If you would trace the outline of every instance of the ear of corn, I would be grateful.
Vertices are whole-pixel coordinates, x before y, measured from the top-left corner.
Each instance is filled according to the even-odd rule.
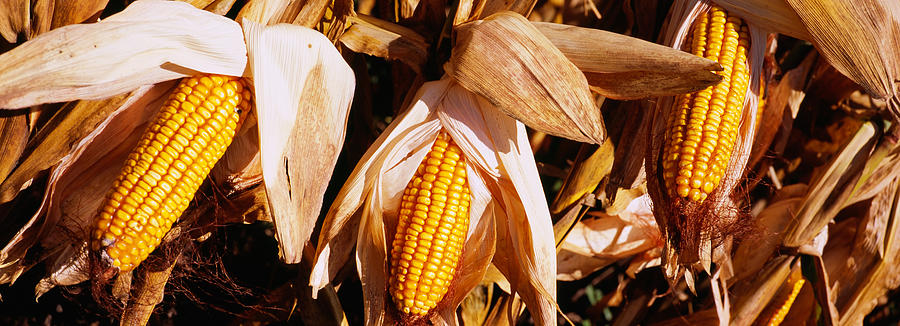
[[[467,180],[465,161],[461,151],[447,134],[442,132],[404,191],[399,214],[399,220],[391,251],[390,292],[399,311],[407,314],[420,316],[424,315],[438,304],[447,292],[454,276],[468,229],[470,194]]]
[[[773,303],[781,304],[771,317],[767,321],[766,325],[771,326],[779,326],[789,312],[794,302],[805,283],[805,279],[800,278],[794,281],[790,291],[786,297],[779,298]]]
[[[695,93],[684,96],[669,118],[666,143],[663,159],[663,177],[670,195],[684,198],[701,203],[719,184],[724,175],[735,145],[746,91],[749,80],[749,67],[747,61],[747,52],[749,48],[749,37],[746,26],[741,19],[727,14],[721,7],[713,6],[706,14],[702,14],[694,23],[688,43],[692,53],[718,62],[724,69],[718,73],[724,78],[720,83]]]
[[[185,211],[198,188],[231,142],[244,114],[249,111],[251,93],[240,77],[210,75],[185,78],[177,87],[128,158],[99,212],[92,234],[92,250],[102,250],[102,258],[121,271],[131,271],[152,252],[179,216]]]

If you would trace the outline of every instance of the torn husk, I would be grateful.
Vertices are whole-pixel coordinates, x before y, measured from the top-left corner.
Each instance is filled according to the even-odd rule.
[[[259,130],[260,158],[270,209],[274,219],[282,258],[289,263],[300,262],[303,246],[308,240],[319,214],[324,194],[344,139],[346,124],[355,85],[354,74],[329,40],[320,33],[307,28],[284,24],[267,27],[245,20],[244,24],[250,58],[251,69],[255,85],[256,112]]]
[[[663,175],[664,153],[670,137],[667,127],[670,123],[670,117],[681,104],[681,98],[661,98],[658,102],[650,133],[651,144],[647,153],[648,190],[654,202],[654,213],[666,239],[666,246],[663,253],[665,269],[670,280],[679,275],[680,267],[699,263],[699,267],[708,271],[712,260],[712,251],[729,233],[743,229],[740,226],[746,223],[746,213],[742,213],[741,204],[732,200],[732,192],[737,184],[742,180],[751,148],[758,106],[757,97],[765,40],[763,32],[750,24],[749,29],[750,45],[748,53],[749,78],[738,125],[735,146],[727,163],[721,162],[724,167],[724,173],[719,184],[712,189],[708,199],[697,200],[688,198],[686,194],[677,194],[673,186],[667,186]],[[690,48],[685,44],[695,19],[709,10],[710,6],[707,2],[687,0],[675,2],[669,23],[664,31],[665,43],[677,48]]]
[[[457,44],[454,49],[448,74],[452,76],[462,85],[471,91],[482,96],[503,112],[523,122],[530,127],[549,134],[584,142],[601,144],[606,137],[601,112],[595,104],[584,75],[551,42],[523,17],[515,13],[501,12],[485,19],[461,25],[457,29]]]

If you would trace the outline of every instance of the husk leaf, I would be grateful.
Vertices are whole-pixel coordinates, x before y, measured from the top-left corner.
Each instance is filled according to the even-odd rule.
[[[340,36],[340,42],[355,52],[363,53],[391,60],[398,60],[408,65],[417,73],[421,73],[427,59],[428,51],[428,45],[423,37],[414,31],[402,26],[394,24],[366,15],[359,15],[348,18],[351,25],[347,31]]]
[[[165,1],[137,1],[120,13],[111,16],[100,23],[66,26],[40,36],[0,55],[0,108],[22,108],[44,103],[68,101],[79,99],[101,99],[130,91],[140,86],[153,84],[201,72],[240,76],[246,67],[246,51],[239,26],[234,21],[193,7],[185,3]],[[155,15],[145,15],[152,11]]]
[[[355,84],[353,72],[327,38],[314,30],[282,23],[268,28],[245,19],[244,24],[255,88],[255,110],[258,121],[262,171],[278,238],[281,257],[288,263],[300,262],[303,247],[309,238],[320,211],[324,194],[344,139],[346,123]]]
[[[556,47],[522,16],[508,12],[502,12],[483,20],[465,24],[457,27],[457,44],[453,51],[449,73],[462,85],[471,91],[482,96],[504,113],[523,122],[532,128],[546,133],[579,141],[600,144],[606,139],[606,133],[600,111],[595,105],[584,76]]]
[[[18,114],[0,117],[0,153],[4,153],[0,158],[0,185],[3,182],[16,165],[28,141],[29,131],[27,117],[23,112]]]
[[[19,191],[39,173],[50,168],[71,151],[83,138],[89,134],[111,114],[125,102],[129,95],[125,94],[103,100],[91,101],[80,101],[67,104],[54,115],[45,127],[40,130],[34,138],[29,141],[28,149],[17,168],[0,185],[0,203],[8,202],[14,198]]]
[[[42,288],[48,289],[55,285],[70,285],[86,279],[88,270],[77,267],[86,265],[83,250],[94,217],[125,160],[139,139],[150,119],[155,115],[175,83],[171,82],[141,88],[132,93],[126,101],[113,112],[92,132],[88,135],[52,169],[46,190],[39,209],[0,252],[0,283],[13,282],[16,274],[30,267],[25,264],[48,260],[54,262],[45,281],[50,283]],[[35,245],[39,245],[43,254],[33,261],[23,261],[25,254]]]
[[[755,26],[761,26],[772,32],[783,34],[799,39],[810,40],[810,35],[797,13],[785,0],[712,0],[714,2],[730,12],[739,16]]]
[[[289,6],[292,1],[288,0],[249,0],[241,9],[236,18],[236,21],[242,21],[245,19],[259,24],[266,25],[278,23],[278,19]]]
[[[898,7],[895,1],[863,0],[857,1],[835,0],[786,0],[799,16],[808,29],[816,49],[839,71],[853,80],[865,89],[867,93],[878,99],[892,99],[891,111],[895,120],[900,119],[900,103],[897,98],[897,80],[900,76],[898,65],[900,58],[899,44],[895,42],[900,20],[889,6]]]
[[[0,2],[0,35],[9,43],[16,43],[18,38],[19,34],[23,34],[29,31],[31,22],[30,15],[30,1],[18,0],[5,0]]]
[[[82,0],[78,1],[56,0],[53,9],[53,20],[51,25],[51,29],[55,29],[64,26],[86,22],[93,17],[99,18],[100,14],[107,4],[109,0]]]
[[[722,77],[711,71],[722,69],[716,62],[675,49],[636,38],[606,31],[559,24],[535,22],[535,27],[539,30],[574,64],[584,73],[592,89],[604,96],[615,99],[636,99],[654,96],[666,96],[687,93],[701,90],[720,81]]]

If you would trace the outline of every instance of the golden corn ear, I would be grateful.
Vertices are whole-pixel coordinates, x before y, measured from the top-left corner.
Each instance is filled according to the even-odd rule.
[[[727,14],[722,8],[714,6],[705,14],[701,14],[692,27],[688,42],[694,54],[718,62],[724,69],[718,73],[724,78],[720,83],[695,93],[683,96],[669,118],[663,160],[663,177],[670,195],[684,198],[701,203],[721,182],[735,146],[746,92],[750,74],[747,60],[749,37],[746,26],[741,19]]]
[[[122,271],[132,270],[152,252],[179,216],[185,211],[197,190],[231,142],[242,118],[250,108],[251,92],[240,77],[209,75],[186,78],[181,81],[126,161],[125,165],[100,209],[92,233],[92,248],[96,251],[102,250],[101,255],[106,262]]]
[[[390,292],[398,310],[402,313],[419,316],[425,315],[440,302],[446,293],[454,276],[468,229],[470,196],[466,173],[466,164],[460,149],[446,133],[442,132],[419,167],[403,193],[398,224],[391,250]]]
[[[805,279],[800,278],[793,282],[791,291],[787,298],[783,298],[783,302],[776,312],[769,319],[766,325],[771,326],[776,326],[780,325],[788,313],[795,300],[802,288],[805,283]]]

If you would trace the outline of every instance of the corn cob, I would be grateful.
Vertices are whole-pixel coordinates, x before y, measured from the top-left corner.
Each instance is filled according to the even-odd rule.
[[[418,316],[425,315],[440,302],[446,293],[454,276],[468,229],[470,194],[467,180],[465,160],[460,149],[446,133],[442,132],[403,193],[398,224],[391,251],[390,292],[398,310],[403,313]]]
[[[747,59],[749,40],[747,29],[740,18],[729,15],[720,7],[713,6],[706,14],[702,14],[693,24],[688,43],[693,54],[718,62],[724,69],[718,73],[723,77],[721,82],[698,92],[683,96],[669,118],[667,136],[663,159],[663,177],[670,196],[686,198],[695,202],[702,202],[721,182],[735,146],[742,114],[742,110],[750,74]]]
[[[776,303],[781,302],[781,304],[772,316],[768,319],[768,323],[765,325],[772,326],[776,326],[781,325],[781,322],[784,321],[784,317],[791,311],[791,307],[799,294],[801,289],[803,289],[803,285],[807,280],[800,278],[792,282],[794,283],[791,287],[791,292],[787,294],[787,298],[781,298],[781,300],[776,301],[772,301]],[[790,284],[789,280],[788,284]]]
[[[195,193],[219,158],[224,154],[245,114],[249,111],[251,94],[240,77],[209,75],[186,78],[178,85],[126,161],[125,165],[106,198],[98,213],[92,235],[92,250],[101,251],[104,261],[123,272],[132,270],[152,252],[177,219],[187,208]]]

